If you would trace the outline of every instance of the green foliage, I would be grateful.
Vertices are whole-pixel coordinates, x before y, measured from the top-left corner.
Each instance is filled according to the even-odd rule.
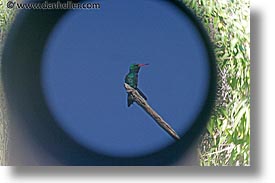
[[[14,17],[15,11],[14,9],[8,9],[6,6],[6,5],[8,1],[9,0],[0,0],[0,37],[1,45],[3,40],[4,35],[7,31],[8,28]]]
[[[219,76],[218,81],[218,92],[216,106],[215,110],[212,115],[207,127],[207,131],[204,135],[199,146],[200,150],[200,162],[201,166],[208,166],[227,165],[232,166],[237,165],[241,165],[245,166],[250,165],[250,54],[250,46],[249,11],[250,5],[249,0],[186,0],[182,0],[199,18],[204,25],[210,36],[214,46]]]
[[[1,79],[1,74],[0,76],[0,166],[3,165],[7,165],[7,141],[8,143],[7,136],[8,136],[6,112],[5,98],[3,93],[3,89]],[[3,44],[5,34],[6,34],[10,24],[12,22],[15,12],[14,10],[10,10],[6,8],[6,6],[7,0],[0,0],[0,70],[1,68],[1,55]]]

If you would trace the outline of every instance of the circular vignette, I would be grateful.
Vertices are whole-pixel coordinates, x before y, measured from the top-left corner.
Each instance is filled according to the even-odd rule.
[[[65,165],[167,165],[175,163],[180,158],[181,158],[194,141],[200,135],[208,120],[215,100],[216,86],[216,63],[211,44],[209,38],[202,25],[188,8],[180,2],[176,0],[166,0],[184,12],[191,20],[201,35],[207,49],[210,68],[210,77],[209,88],[206,100],[200,112],[189,131],[182,136],[180,141],[170,145],[166,148],[154,153],[144,156],[127,158],[107,156],[94,152],[79,144],[60,128],[47,107],[41,83],[41,63],[43,51],[49,35],[57,23],[69,10],[23,10],[18,14],[14,23],[9,33],[4,50],[3,57],[2,69],[4,88],[7,98],[8,108],[10,112],[11,126],[19,125],[26,129],[26,132],[33,137],[36,142],[49,153]],[[48,2],[56,2],[56,0],[51,0]],[[43,0],[39,0],[35,2],[43,2]],[[59,1],[66,2],[65,0]]]

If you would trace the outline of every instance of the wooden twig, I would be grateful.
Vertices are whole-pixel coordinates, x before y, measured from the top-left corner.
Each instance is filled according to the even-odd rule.
[[[147,112],[157,123],[160,127],[161,127],[167,132],[174,138],[177,140],[180,140],[180,138],[177,134],[168,123],[164,121],[160,115],[150,107],[150,106],[147,102],[139,93],[139,92],[126,83],[124,83],[124,86],[128,94],[129,92],[133,97],[135,102]]]

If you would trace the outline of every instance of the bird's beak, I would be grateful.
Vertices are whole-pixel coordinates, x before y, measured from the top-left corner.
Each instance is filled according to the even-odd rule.
[[[141,67],[149,65],[150,64],[138,64],[139,67]]]

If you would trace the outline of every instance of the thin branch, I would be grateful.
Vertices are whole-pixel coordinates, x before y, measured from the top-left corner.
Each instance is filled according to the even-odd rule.
[[[229,151],[233,149],[235,146],[236,145],[231,145],[227,147],[218,151],[217,151],[210,153],[202,154],[202,156],[208,156],[221,153],[225,151]]]
[[[139,93],[139,92],[126,83],[124,83],[124,86],[128,94],[129,92],[133,97],[135,102],[141,107],[156,121],[158,125],[164,129],[170,135],[177,140],[180,140],[180,138],[177,134],[168,123],[165,122],[160,115],[151,108],[147,102]]]

